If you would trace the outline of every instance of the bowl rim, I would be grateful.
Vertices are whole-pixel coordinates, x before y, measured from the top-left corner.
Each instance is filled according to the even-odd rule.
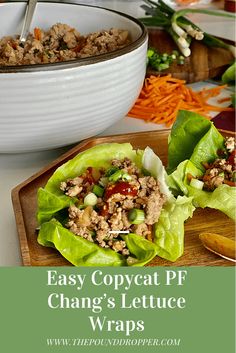
[[[140,27],[141,31],[141,35],[137,39],[126,46],[120,49],[115,50],[109,53],[101,54],[95,56],[84,58],[80,58],[68,61],[50,63],[19,65],[0,65],[0,73],[32,72],[51,71],[74,68],[98,63],[106,61],[123,55],[133,51],[142,45],[148,38],[148,33],[147,29],[143,23],[139,20],[125,13],[104,7],[84,4],[80,4],[68,1],[49,1],[38,1],[38,3],[45,4],[52,4],[67,5],[96,8],[108,11],[119,15],[126,18],[135,23]],[[26,3],[26,1],[15,1],[3,3],[2,2],[1,6],[8,6],[9,4],[13,4]]]

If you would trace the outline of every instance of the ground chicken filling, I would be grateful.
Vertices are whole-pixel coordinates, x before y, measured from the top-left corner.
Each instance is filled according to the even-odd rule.
[[[135,233],[151,241],[152,241],[152,230],[153,226],[158,220],[161,210],[166,198],[160,191],[159,184],[157,180],[151,176],[144,175],[130,159],[126,158],[123,160],[112,159],[111,163],[111,167],[107,170],[89,167],[82,175],[61,183],[60,188],[66,195],[77,199],[75,203],[69,207],[69,219],[65,226],[75,234],[95,243],[104,248],[110,248],[128,257],[129,253],[125,240],[122,239],[123,232],[129,233]]]
[[[9,36],[3,37],[0,41],[0,65],[22,65],[48,63],[52,63],[73,60],[73,59],[89,57],[111,52],[115,50],[120,49],[130,43],[129,34],[127,30],[117,29],[113,28],[93,33],[83,36],[75,29],[65,24],[58,23],[54,25],[47,31],[38,28],[34,28],[34,32],[29,34],[25,43],[23,45],[19,40],[19,36],[13,37]]]
[[[200,178],[197,179],[203,182],[202,188],[207,191],[213,191],[222,184],[226,184],[230,186],[236,186],[236,151],[235,138],[231,137],[226,137],[225,141],[225,145],[226,151],[218,151],[219,156],[216,160],[211,163],[203,163],[205,170],[204,175]],[[191,181],[194,177],[191,175],[188,176]]]

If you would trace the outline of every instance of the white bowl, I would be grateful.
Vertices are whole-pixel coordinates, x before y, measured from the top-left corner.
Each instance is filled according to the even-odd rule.
[[[37,9],[32,23],[31,30],[36,26],[47,30],[54,24],[59,22],[68,24],[84,34],[114,27],[129,30],[133,41],[124,48],[116,51],[91,58],[80,59],[63,63],[6,67],[0,67],[0,152],[4,153],[33,151],[53,148],[74,143],[85,138],[98,134],[117,121],[125,116],[135,101],[141,89],[146,69],[147,32],[141,23],[128,15],[103,8],[76,4],[54,3],[37,3]],[[19,34],[22,24],[25,8],[25,3],[0,3],[0,36]]]

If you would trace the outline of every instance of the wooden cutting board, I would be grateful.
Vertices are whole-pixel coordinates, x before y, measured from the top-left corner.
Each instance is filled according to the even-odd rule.
[[[130,142],[134,148],[144,149],[146,146],[150,146],[159,156],[165,165],[167,162],[167,141],[170,130],[157,131],[136,133],[94,138],[89,139],[84,141],[40,171],[13,189],[12,194],[12,199],[20,242],[23,261],[24,266],[70,266],[71,264],[66,260],[54,249],[41,246],[37,242],[37,234],[36,230],[37,224],[36,220],[37,200],[37,191],[39,187],[44,187],[48,179],[58,167],[82,151],[102,143],[118,142],[119,143]],[[185,225],[185,246],[183,256],[174,263],[157,257],[147,266],[232,266],[233,263],[223,259],[207,251],[202,245],[198,237],[200,232],[215,232],[228,237],[234,240],[235,234],[235,225],[233,221],[222,213],[218,211],[210,209],[199,209],[195,211],[193,218],[187,221]],[[227,132],[228,136],[234,134]]]
[[[210,48],[206,46],[199,41],[193,40],[191,44],[191,54],[185,61],[183,65],[179,65],[175,62],[172,63],[168,69],[158,72],[151,69],[147,69],[147,76],[171,73],[173,77],[186,80],[186,82],[191,83],[221,76],[226,69],[234,60],[233,54],[228,50],[221,48]],[[148,28],[149,38],[149,47],[152,47],[156,49],[161,53],[172,53],[173,50],[178,50],[178,49],[172,38],[168,33],[161,29],[152,27],[154,28]],[[225,41],[232,44],[233,42],[227,40]]]

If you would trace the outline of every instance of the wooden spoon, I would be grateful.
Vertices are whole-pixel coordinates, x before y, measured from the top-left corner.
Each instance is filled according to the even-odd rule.
[[[233,240],[218,234],[213,233],[203,232],[204,233],[200,233],[199,237],[203,244],[205,248],[214,253],[230,261],[236,262],[236,242]]]

